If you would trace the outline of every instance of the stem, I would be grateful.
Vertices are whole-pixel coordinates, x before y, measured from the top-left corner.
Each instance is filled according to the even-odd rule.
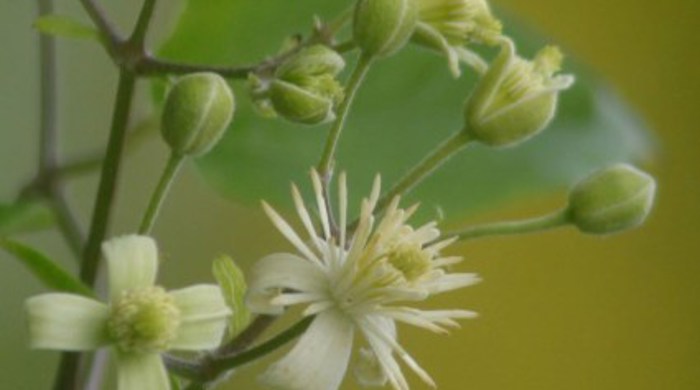
[[[79,260],[82,253],[84,242],[84,238],[83,233],[79,224],[72,212],[66,198],[62,191],[56,190],[52,193],[51,200],[51,205],[57,220],[58,226],[66,242],[76,257]]]
[[[321,177],[326,181],[328,180],[330,173],[339,139],[345,124],[346,118],[357,91],[364,79],[371,65],[373,58],[368,56],[362,55],[357,63],[346,88],[346,97],[339,106],[337,110],[337,117],[330,131],[320,160],[317,168]]]
[[[139,234],[149,234],[152,229],[167,194],[181,166],[185,159],[185,156],[180,154],[172,153],[161,176],[160,180],[150,200],[150,202],[141,222],[139,230]]]
[[[109,50],[111,55],[115,47],[123,40],[111,22],[107,18],[104,11],[92,0],[80,0],[84,8],[94,23],[98,28],[106,41]]]
[[[394,197],[404,194],[408,192],[430,175],[438,168],[469,143],[470,139],[466,131],[460,131],[454,134],[435,149],[416,165],[385,194],[378,202],[376,209],[377,212],[381,211],[391,202]]]
[[[120,74],[110,136],[95,204],[88,242],[85,249],[80,274],[82,281],[89,285],[93,285],[97,274],[100,255],[100,246],[105,237],[111,214],[112,204],[115,197],[117,179],[131,107],[135,83],[135,76],[129,72],[123,70]]]
[[[53,390],[78,390],[78,369],[80,362],[80,353],[74,352],[62,352],[59,366],[57,370],[57,374],[54,381]]]
[[[144,0],[136,25],[130,38],[129,42],[135,46],[142,49],[144,45],[146,34],[152,18],[156,3],[156,0]]]
[[[260,66],[256,65],[229,67],[224,66],[206,65],[181,63],[155,58],[147,55],[139,64],[137,70],[139,74],[147,76],[152,75],[157,75],[170,74],[177,75],[198,72],[211,72],[216,73],[225,78],[236,79],[244,79],[248,77],[248,74],[256,70]]]
[[[238,354],[222,356],[215,353],[204,357],[197,362],[192,362],[172,357],[168,357],[166,361],[168,368],[173,372],[183,377],[191,379],[192,383],[186,388],[190,390],[200,389],[202,385],[215,380],[223,373],[260,358],[272,352],[304,333],[315,317],[311,316],[303,319],[273,338],[249,350]]]
[[[217,356],[225,356],[235,354],[245,350],[254,343],[256,339],[262,335],[262,333],[270,327],[277,318],[276,316],[264,315],[258,315],[247,328],[232,341],[220,347],[215,353]]]
[[[498,236],[523,234],[548,230],[569,225],[568,210],[564,209],[551,214],[526,220],[495,223],[475,226],[453,233],[447,233],[450,235],[459,237],[460,242],[486,236]]]

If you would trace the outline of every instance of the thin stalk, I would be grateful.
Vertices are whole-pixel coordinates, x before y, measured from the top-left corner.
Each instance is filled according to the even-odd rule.
[[[51,205],[56,218],[59,229],[63,235],[66,242],[78,260],[80,258],[82,253],[84,242],[84,238],[83,233],[79,224],[72,212],[65,196],[62,191],[57,190],[53,192],[51,199]]]
[[[110,220],[112,207],[115,196],[117,183],[127,126],[130,115],[134,89],[136,79],[134,75],[126,70],[120,73],[115,106],[107,150],[103,166],[87,244],[84,253],[80,274],[81,280],[89,285],[93,285],[96,278],[100,256],[100,246],[105,237]]]
[[[465,241],[488,236],[518,235],[523,234],[544,231],[568,225],[569,224],[568,211],[564,209],[551,214],[535,218],[517,221],[502,222],[470,227],[463,230],[447,234],[451,236],[458,236],[460,241]]]
[[[152,229],[167,194],[176,176],[185,159],[185,156],[180,154],[172,153],[169,159],[151,198],[147,209],[140,224],[139,234],[149,234]]]
[[[129,40],[131,44],[139,48],[143,48],[147,32],[150,25],[156,4],[156,0],[145,0],[142,7],[137,21],[132,34]]]
[[[348,113],[357,91],[362,83],[372,63],[373,57],[362,55],[357,63],[346,87],[346,97],[339,106],[337,110],[337,116],[331,128],[320,160],[318,164],[317,168],[321,177],[327,182],[330,174],[338,142],[345,124]]]
[[[201,389],[204,384],[215,380],[223,373],[258,359],[276,350],[305,332],[315,317],[311,316],[303,319],[273,338],[249,350],[233,355],[220,356],[216,355],[208,355],[196,362],[187,361],[178,358],[170,357],[166,358],[166,363],[170,371],[185,378],[191,379],[192,382],[186,389],[190,390]]]
[[[389,205],[393,198],[407,193],[420,183],[454,155],[464,148],[470,142],[470,138],[465,131],[459,131],[446,140],[406,173],[378,202],[376,209],[379,212]]]
[[[106,41],[109,52],[113,51],[118,44],[122,42],[122,39],[116,29],[106,16],[105,12],[92,0],[79,0],[93,22],[98,28]]]

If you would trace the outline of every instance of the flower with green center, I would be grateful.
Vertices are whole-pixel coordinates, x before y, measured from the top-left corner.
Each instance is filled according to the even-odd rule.
[[[434,221],[415,229],[406,223],[417,208],[400,209],[396,197],[376,224],[373,214],[380,192],[380,180],[376,179],[370,196],[363,200],[357,229],[351,233],[344,228],[347,224],[347,188],[345,174],[340,174],[338,195],[339,217],[330,215],[318,173],[311,172],[320,224],[320,233],[316,228],[297,188],[293,185],[292,192],[297,211],[308,237],[299,236],[280,215],[264,202],[264,209],[276,227],[294,246],[298,253],[278,253],[263,258],[252,268],[248,301],[251,308],[259,313],[280,314],[288,305],[305,304],[304,316],[316,316],[307,331],[287,355],[268,369],[262,378],[263,382],[275,388],[298,390],[333,390],[338,388],[347,370],[352,350],[353,339],[356,332],[363,336],[365,346],[361,347],[355,374],[361,384],[382,385],[388,382],[395,389],[405,390],[409,387],[397,360],[402,360],[427,383],[433,384],[432,379],[397,341],[396,321],[443,333],[447,327],[457,326],[455,319],[476,317],[474,312],[462,310],[423,310],[410,306],[435,294],[468,286],[480,281],[476,274],[447,272],[446,267],[461,261],[461,257],[442,257],[439,252],[452,243],[453,239],[440,240],[440,233]],[[332,227],[336,219],[340,227],[336,233]]]
[[[454,76],[458,77],[461,72],[459,66],[460,61],[467,63],[480,72],[486,71],[487,66],[480,57],[464,46],[474,43],[490,45],[496,45],[501,35],[502,23],[494,17],[486,0],[417,0],[418,6],[418,24],[414,36],[412,37],[413,41],[427,47],[444,53],[447,58],[450,69]]]
[[[30,341],[33,348],[50,349],[69,351],[86,351],[112,345],[118,369],[118,390],[169,390],[170,385],[160,353],[167,350],[198,351],[217,347],[221,340],[231,313],[224,301],[219,287],[214,285],[197,285],[187,288],[168,292],[154,284],[157,270],[158,255],[155,242],[150,237],[131,235],[109,240],[103,244],[103,253],[109,269],[109,302],[104,303],[78,295],[62,293],[49,293],[30,298],[25,304],[28,312]]]

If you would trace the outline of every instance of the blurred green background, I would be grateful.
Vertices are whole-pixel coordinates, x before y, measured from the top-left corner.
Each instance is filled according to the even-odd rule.
[[[700,138],[695,120],[700,90],[698,43],[700,3],[690,0],[644,1],[560,0],[493,1],[524,18],[610,81],[630,103],[643,114],[660,139],[661,151],[650,167],[659,179],[659,200],[649,223],[640,230],[609,238],[586,237],[569,230],[509,239],[490,239],[452,249],[467,257],[460,270],[480,272],[485,283],[438,300],[435,305],[472,308],[482,315],[447,338],[405,328],[401,332],[403,342],[444,389],[700,389],[700,216]],[[177,184],[155,231],[165,258],[161,279],[170,288],[209,279],[210,260],[219,253],[228,253],[245,265],[268,251],[287,247],[257,210],[236,205],[215,195],[190,166]],[[36,36],[30,26],[35,13],[35,3],[13,0],[0,2],[0,200],[10,200],[33,173],[37,136],[37,73]],[[64,41],[59,44],[61,73],[61,126],[64,156],[77,156],[105,142],[116,75],[104,54],[90,42]],[[22,300],[43,290],[4,252],[0,256],[0,364],[3,374],[0,387],[10,389],[48,389],[56,359],[55,353],[27,351]],[[126,233],[136,224],[167,153],[157,138],[135,151],[125,166],[113,233]],[[563,202],[563,193],[539,200],[529,200],[476,219],[526,216],[544,211]],[[70,185],[71,202],[87,222],[96,177],[86,177]],[[72,267],[68,251],[52,233],[30,235],[29,240]],[[239,389],[255,388],[254,376],[265,363],[239,371]],[[126,26],[133,17],[133,3],[112,8],[117,20]],[[178,12],[173,2],[158,9],[163,27]],[[61,2],[60,13],[85,17],[75,2]],[[135,112],[136,119],[147,117],[148,103],[145,97]],[[412,377],[416,389],[427,388]],[[259,237],[271,238],[259,245]]]

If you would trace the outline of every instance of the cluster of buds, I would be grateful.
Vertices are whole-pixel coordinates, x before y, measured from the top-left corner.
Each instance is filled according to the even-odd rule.
[[[304,124],[318,124],[332,121],[335,117],[335,109],[344,97],[344,90],[335,77],[345,68],[345,61],[338,53],[324,45],[314,45],[300,50],[285,61],[277,68],[272,78],[266,78],[253,74],[250,78],[252,94],[256,105],[260,111],[271,116],[278,115],[293,122]]]

